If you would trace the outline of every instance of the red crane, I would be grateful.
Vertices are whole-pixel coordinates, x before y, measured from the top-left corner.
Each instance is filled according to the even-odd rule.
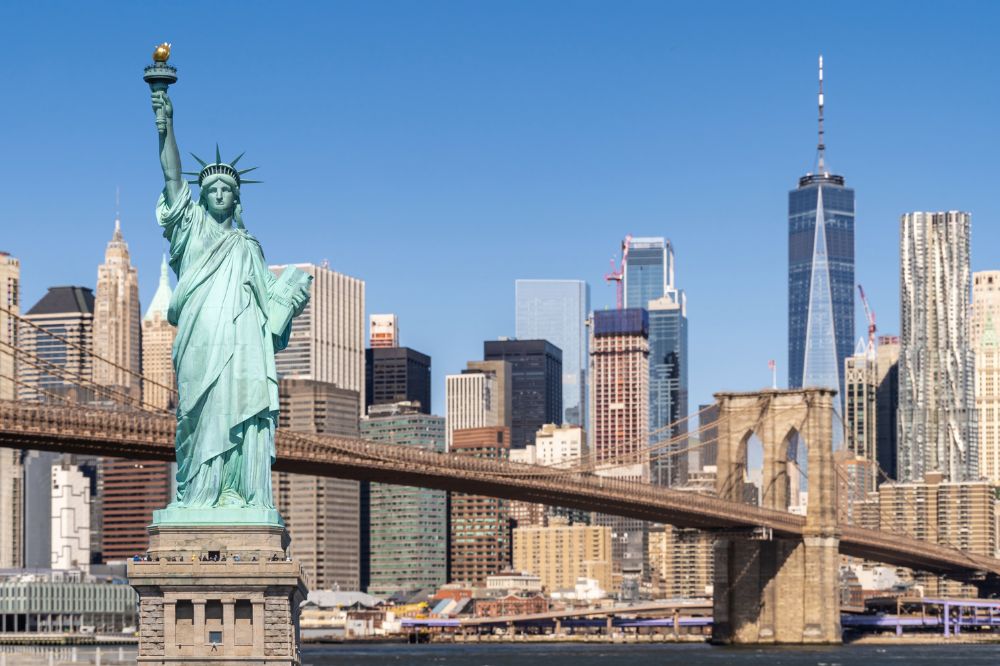
[[[627,259],[629,246],[632,236],[628,233],[622,243],[622,258],[620,268],[616,268],[616,261],[614,257],[610,258],[611,272],[604,276],[606,282],[617,282],[617,290],[616,297],[617,309],[623,309],[624,305],[624,275]]]
[[[876,323],[875,313],[870,307],[864,291],[862,285],[858,284],[861,299],[868,323],[868,353],[874,353],[875,347],[875,335],[877,330]]]

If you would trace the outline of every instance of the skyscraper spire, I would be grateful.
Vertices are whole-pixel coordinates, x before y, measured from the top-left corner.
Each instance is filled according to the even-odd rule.
[[[121,241],[122,239],[120,220],[120,188],[116,186],[116,203],[115,226],[113,237],[113,241]]]
[[[817,148],[818,154],[818,161],[817,170],[819,175],[823,175],[826,171],[824,158],[825,152],[823,117],[824,105],[823,82],[823,56],[819,54],[818,69],[818,81],[819,85],[818,100],[818,144]]]

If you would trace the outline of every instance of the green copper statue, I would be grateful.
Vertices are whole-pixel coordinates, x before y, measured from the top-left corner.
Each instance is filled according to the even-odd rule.
[[[149,68],[172,68],[154,54],[157,63],[147,68],[159,139],[160,157],[165,184],[156,206],[157,218],[170,245],[170,265],[179,279],[169,307],[168,320],[178,328],[172,353],[178,388],[176,451],[178,468],[176,498],[166,510],[156,512],[153,523],[282,523],[273,505],[270,468],[275,458],[275,431],[279,405],[274,353],[288,344],[292,318],[302,312],[309,298],[310,277],[294,268],[277,278],[267,268],[259,241],[245,229],[242,217],[241,185],[249,183],[235,167],[239,157],[226,164],[217,151],[214,164],[196,157],[202,168],[196,173],[200,194],[196,200],[183,176],[173,125],[173,107],[164,85],[155,86]]]

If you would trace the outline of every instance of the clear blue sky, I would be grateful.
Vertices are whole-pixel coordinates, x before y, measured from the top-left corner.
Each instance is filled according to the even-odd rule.
[[[857,277],[871,297],[883,333],[898,331],[898,217],[905,210],[963,209],[973,213],[973,269],[1000,268],[997,184],[1000,112],[995,38],[1000,20],[996,3],[862,2],[855,3],[455,2],[258,3],[5,3],[0,10],[0,156],[0,247],[21,258],[25,307],[56,283],[92,285],[114,222],[116,185],[121,187],[122,226],[140,275],[144,305],[155,288],[162,243],[152,212],[161,182],[153,117],[141,73],[157,41],[171,40],[181,81],[172,89],[181,152],[208,156],[218,140],[227,159],[244,150],[265,184],[244,189],[246,226],[261,239],[270,262],[320,262],[366,281],[369,312],[397,312],[404,343],[433,356],[436,413],[443,412],[443,377],[482,354],[482,341],[514,333],[513,285],[516,278],[572,278],[590,281],[595,309],[614,304],[614,291],[601,280],[623,234],[668,236],[676,247],[678,284],[689,294],[692,406],[721,389],[753,389],[769,384],[768,359],[777,358],[783,383],[786,362],[786,192],[815,162],[815,57],[826,56],[828,164],[857,190]]]

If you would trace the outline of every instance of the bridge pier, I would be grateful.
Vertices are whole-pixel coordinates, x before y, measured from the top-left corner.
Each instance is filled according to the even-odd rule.
[[[721,498],[743,502],[747,496],[747,442],[755,434],[763,446],[761,506],[786,512],[798,483],[795,453],[803,438],[808,448],[808,493],[806,531],[802,537],[726,533],[716,540],[713,623],[713,642],[726,644],[801,643],[827,644],[841,642],[839,591],[839,539],[837,527],[836,474],[832,453],[832,416],[834,391],[823,389],[780,390],[757,393],[715,394],[720,406],[717,490]]]

